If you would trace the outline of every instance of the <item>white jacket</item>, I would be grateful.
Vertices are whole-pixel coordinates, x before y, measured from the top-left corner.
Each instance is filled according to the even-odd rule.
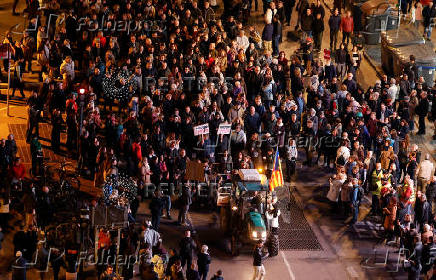
[[[74,68],[74,62],[67,63],[64,59],[60,67],[60,72],[63,76],[64,79],[67,79],[68,77],[72,80],[74,80],[75,75]]]
[[[330,188],[328,193],[327,196],[328,199],[333,202],[337,202],[341,191],[342,186],[345,181],[345,177],[344,179],[337,179],[333,180],[330,184]]]
[[[423,178],[427,180],[430,180],[433,173],[434,166],[432,162],[429,160],[423,160],[419,165],[417,171],[417,177],[419,178]]]
[[[279,226],[279,217],[281,213],[280,210],[277,210],[277,215],[276,217],[268,211],[266,211],[266,216],[270,227],[274,228],[278,228]]]

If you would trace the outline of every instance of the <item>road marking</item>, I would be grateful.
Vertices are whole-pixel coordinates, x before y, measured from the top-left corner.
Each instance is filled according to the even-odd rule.
[[[347,267],[347,271],[351,278],[356,279],[358,278],[358,274],[354,268],[355,267],[349,266]]]
[[[280,252],[280,253],[285,264],[287,268],[291,280],[295,280],[295,276],[291,268],[289,263],[286,259],[283,251]]]
[[[12,108],[17,107],[19,106],[10,105],[9,108]],[[6,107],[2,108],[1,107],[0,111],[5,110],[8,108]]]

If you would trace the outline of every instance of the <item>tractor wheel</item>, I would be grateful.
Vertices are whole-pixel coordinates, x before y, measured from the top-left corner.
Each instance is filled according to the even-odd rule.
[[[269,238],[268,247],[268,251],[270,256],[277,256],[279,251],[279,240],[278,235],[275,235],[271,234]]]
[[[232,243],[231,238],[225,238],[224,242],[224,246],[225,252],[226,254],[231,255],[232,253]]]
[[[238,239],[234,236],[232,236],[231,239],[231,250],[232,256],[238,256],[239,254],[239,244],[240,246]]]
[[[228,232],[229,228],[230,216],[228,207],[221,207],[220,210],[220,227],[224,232]]]

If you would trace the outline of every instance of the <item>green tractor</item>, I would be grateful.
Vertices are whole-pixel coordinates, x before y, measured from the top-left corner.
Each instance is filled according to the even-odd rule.
[[[228,238],[226,246],[227,251],[235,256],[239,254],[240,249],[245,245],[249,244],[254,245],[259,240],[267,241],[267,230],[264,219],[264,211],[268,196],[269,187],[268,182],[265,176],[261,174],[255,169],[243,169],[233,176],[231,187],[229,185],[218,188],[218,198],[217,203],[220,208],[220,221],[221,229],[228,234]]]

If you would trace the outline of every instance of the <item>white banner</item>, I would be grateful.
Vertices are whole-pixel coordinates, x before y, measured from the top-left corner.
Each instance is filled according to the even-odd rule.
[[[219,135],[222,134],[230,134],[231,130],[231,124],[223,123],[222,122],[219,126],[217,134]]]
[[[209,132],[209,127],[208,123],[200,125],[194,127],[194,136],[202,135],[210,133]]]

